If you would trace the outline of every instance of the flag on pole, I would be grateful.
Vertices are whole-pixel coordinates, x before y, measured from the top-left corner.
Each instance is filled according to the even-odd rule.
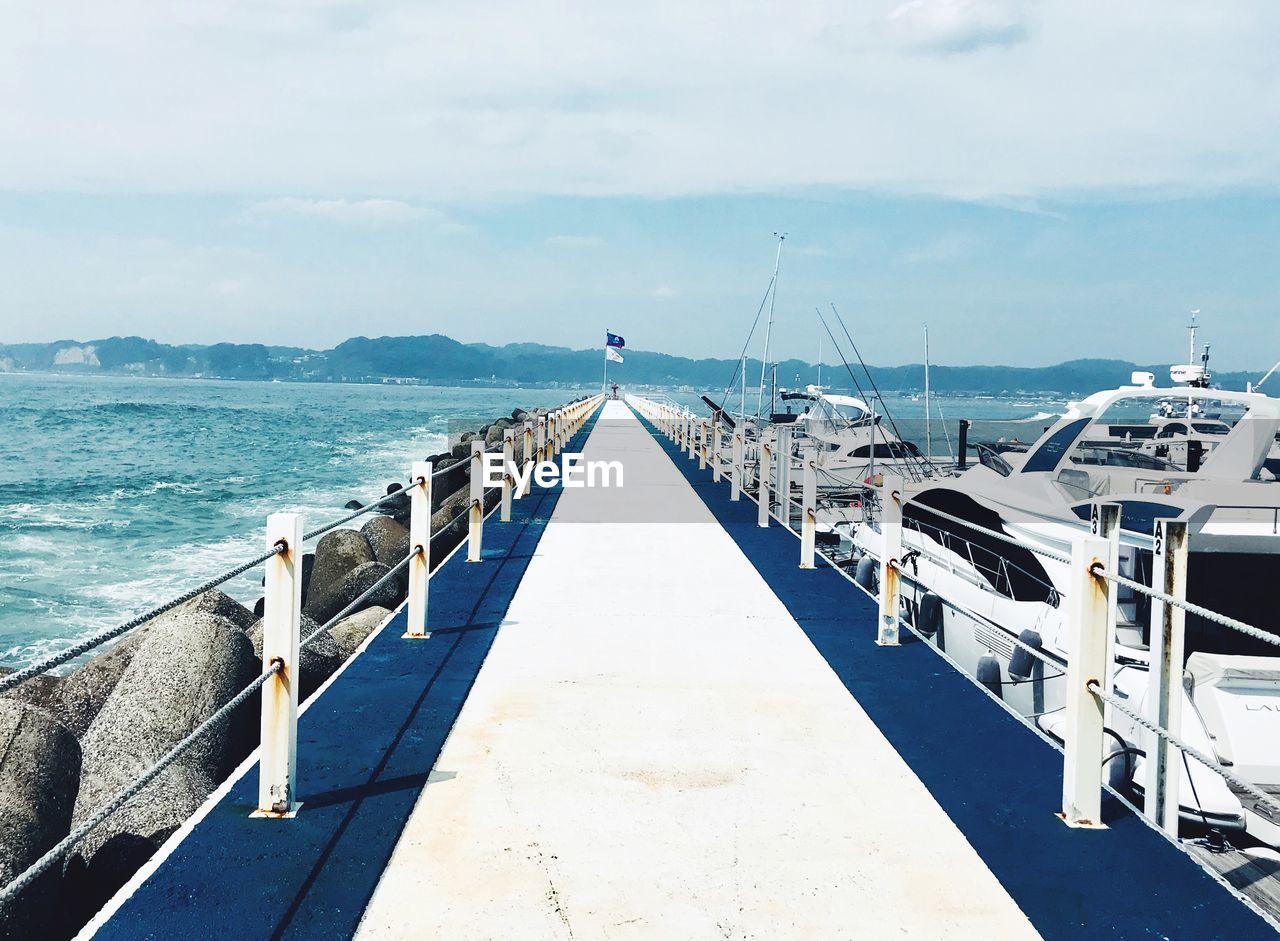
[[[625,347],[625,341],[622,336],[606,331],[606,346],[609,347],[621,348]]]
[[[620,363],[624,363],[624,358],[616,349],[611,346],[605,348],[606,357],[606,361],[611,362]]]

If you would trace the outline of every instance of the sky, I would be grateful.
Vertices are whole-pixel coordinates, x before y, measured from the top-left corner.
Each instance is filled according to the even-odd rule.
[[[173,343],[232,341],[327,347],[349,336],[441,332],[465,341],[596,345],[607,326],[635,347],[693,356],[737,356],[772,276],[778,232],[785,234],[770,356],[816,358],[824,331],[813,308],[839,308],[870,362],[919,361],[927,322],[934,362],[1044,364],[1091,355],[1154,362],[1184,357],[1188,310],[1198,308],[1219,369],[1265,369],[1280,356],[1280,68],[1280,6],[1267,0],[1225,2],[1050,0],[914,0],[759,3],[366,2],[330,0],[43,2],[9,0],[0,10],[0,313],[0,343],[137,334]]]

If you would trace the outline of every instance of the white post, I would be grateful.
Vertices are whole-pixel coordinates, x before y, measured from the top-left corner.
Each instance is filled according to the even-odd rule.
[[[777,466],[777,497],[780,504],[780,516],[786,526],[790,528],[791,511],[792,429],[788,424],[779,424],[777,428],[777,446],[773,456]]]
[[[900,596],[900,572],[899,568],[902,551],[903,505],[907,497],[904,480],[900,476],[886,474],[880,491],[881,513],[881,530],[883,545],[879,566],[879,582],[878,603],[879,617],[876,644],[883,646],[899,646]]]
[[[698,466],[699,470],[705,470],[707,466],[707,456],[709,433],[708,429],[710,424],[705,420],[700,423],[699,436]]]
[[[483,441],[473,440],[470,471],[470,495],[468,553],[468,562],[481,562],[482,535],[484,511],[483,458],[485,445]]]
[[[1185,643],[1185,610],[1153,598],[1151,609],[1150,689],[1147,699],[1147,719],[1181,737],[1181,721]],[[1183,759],[1179,750],[1165,739],[1148,732],[1146,738],[1145,810],[1148,817],[1168,833],[1177,837]],[[1186,598],[1188,540],[1186,522],[1160,519],[1156,525],[1152,567],[1154,587],[1180,600]]]
[[[414,554],[408,568],[407,616],[408,620],[405,637],[421,639],[428,636],[426,630],[430,556],[431,491],[432,467],[431,462],[415,462],[411,468],[409,542],[410,552]]]
[[[731,474],[731,492],[730,497],[731,501],[739,501],[741,497],[743,476],[743,435],[741,425],[734,428],[732,435]]]
[[[760,452],[757,524],[761,528],[768,528],[770,524],[771,494],[771,450],[769,444],[762,441]]]
[[[1122,506],[1117,503],[1095,504],[1091,516],[1091,531],[1093,535],[1106,539],[1108,543],[1108,554],[1105,562],[1106,570],[1114,573],[1119,571],[1121,522]],[[1119,612],[1118,593],[1119,586],[1108,579],[1108,620],[1106,632],[1107,649],[1105,659],[1105,673],[1102,684],[1104,691],[1112,692],[1114,685],[1114,650]],[[1104,717],[1109,716],[1108,708],[1104,702]]]
[[[1088,689],[1089,682],[1101,683],[1106,673],[1108,587],[1106,581],[1091,571],[1093,564],[1105,564],[1109,549],[1107,540],[1090,535],[1078,538],[1073,544],[1070,576],[1065,598],[1069,648],[1065,681],[1066,693],[1062,819],[1072,827],[1101,827],[1101,801],[1104,713],[1102,701]]]
[[[546,416],[538,416],[536,430],[536,447],[535,460],[541,462],[544,458],[544,454],[546,446]]]
[[[686,452],[691,461],[694,458],[696,445],[696,428],[693,414],[690,411],[686,416]]]
[[[721,463],[720,458],[721,440],[719,417],[713,414],[710,427],[710,441],[709,458],[711,465],[713,482],[719,482],[721,478]]]
[[[503,472],[501,490],[500,522],[509,522],[511,518],[514,480],[513,476],[514,464],[514,430],[508,427],[504,430],[503,445]]]
[[[815,456],[807,455],[803,461],[802,510],[802,520],[800,562],[800,569],[811,569],[815,567],[814,561],[816,526],[816,469]]]
[[[532,461],[536,459],[533,453],[534,443],[533,421],[525,420],[523,429],[522,464],[527,466]],[[532,476],[530,472],[525,478],[521,496],[526,496],[530,493]]]
[[[297,725],[299,667],[303,523],[301,514],[276,513],[269,516],[267,526],[267,547],[272,548],[283,544],[285,550],[267,560],[264,597],[262,667],[264,672],[279,664],[280,668],[263,686],[261,692],[260,758],[258,807],[253,816],[290,817],[298,810],[296,771]]]

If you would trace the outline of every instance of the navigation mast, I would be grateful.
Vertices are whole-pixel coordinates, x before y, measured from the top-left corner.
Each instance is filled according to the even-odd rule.
[[[929,349],[928,330],[927,322],[924,326],[924,393],[926,413],[925,417],[926,445],[926,457],[930,462],[932,458],[931,433],[931,416],[929,370],[930,366],[929,357]]]
[[[769,349],[774,313],[782,247],[787,233],[773,233],[778,240],[773,281],[773,286],[770,298],[769,313],[765,336],[764,349],[757,403],[757,418],[761,415],[766,374],[769,360]]]

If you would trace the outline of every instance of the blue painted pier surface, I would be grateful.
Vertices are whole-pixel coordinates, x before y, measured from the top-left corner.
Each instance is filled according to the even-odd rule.
[[[1107,804],[1107,830],[1070,830],[1058,820],[1062,756],[923,643],[877,648],[873,602],[830,567],[800,571],[796,539],[780,527],[756,528],[756,511],[616,403],[608,403],[567,448],[622,461],[629,477],[621,491],[541,490],[515,504],[513,523],[486,526],[484,561],[471,565],[457,554],[431,579],[430,640],[403,640],[401,612],[306,710],[300,721],[298,776],[303,807],[296,820],[254,820],[256,768],[240,779],[98,929],[97,938],[342,938],[951,937],[1252,939],[1275,937],[1272,926],[1118,801]]]
[[[293,820],[259,820],[248,817],[257,805],[258,769],[252,768],[94,935],[97,939],[350,938],[476,676],[562,491],[535,487],[531,495],[514,503],[511,523],[486,526],[482,563],[467,564],[464,545],[432,575],[429,585],[429,639],[403,639],[406,615],[403,607],[370,644],[300,716],[297,767],[302,810]],[[568,449],[578,448],[591,432],[594,417],[575,436]]]
[[[904,631],[900,648],[882,648],[875,645],[877,611],[872,601],[827,563],[809,571],[799,569],[796,538],[779,527],[758,528],[755,502],[729,500],[729,490],[646,421],[646,425],[719,522],[776,593],[839,678],[907,762],[1044,938],[1207,939],[1276,938],[1272,925],[1110,794],[1104,800],[1105,830],[1068,829],[1053,813],[1061,807],[1062,755],[931,649]],[[919,878],[926,881],[948,878],[930,867],[923,853]]]

